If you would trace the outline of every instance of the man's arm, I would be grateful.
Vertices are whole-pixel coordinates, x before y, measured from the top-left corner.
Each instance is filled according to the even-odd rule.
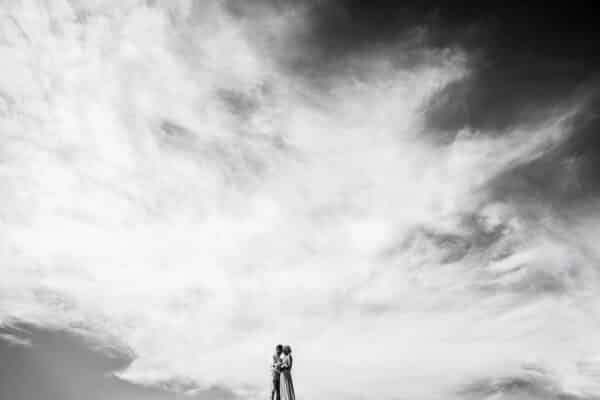
[[[286,359],[279,361],[279,369],[278,369],[280,372],[286,370],[286,369],[290,369],[290,366]]]
[[[282,362],[281,359],[275,356],[273,358],[272,370],[277,372],[281,372],[281,366]]]

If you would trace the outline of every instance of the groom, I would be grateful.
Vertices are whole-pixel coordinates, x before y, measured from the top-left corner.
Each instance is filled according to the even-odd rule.
[[[272,385],[271,400],[280,400],[280,377],[281,373],[279,368],[281,363],[281,355],[284,347],[280,344],[278,344],[275,349],[275,353],[273,354],[272,365]]]

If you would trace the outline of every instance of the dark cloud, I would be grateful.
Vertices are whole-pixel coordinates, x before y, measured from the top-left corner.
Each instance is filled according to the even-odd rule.
[[[348,58],[378,48],[406,50],[411,47],[395,47],[416,36],[420,39],[411,41],[415,48],[437,48],[460,47],[473,54],[485,53],[484,59],[477,59],[486,63],[502,63],[505,58],[519,58],[523,61],[528,58],[584,60],[583,67],[590,67],[598,62],[599,56],[593,52],[598,35],[595,20],[587,8],[571,3],[551,7],[546,3],[520,2],[461,2],[460,6],[454,3],[435,1],[404,1],[376,0],[367,2],[355,0],[336,0],[326,1],[308,0],[297,2],[270,0],[249,3],[238,0],[229,0],[227,4],[230,11],[238,17],[255,18],[266,12],[282,13],[292,8],[303,11],[297,17],[307,19],[309,28],[290,40],[306,51],[302,56],[304,66],[317,68],[336,63],[340,66],[347,62]],[[401,51],[389,51],[401,57]]]
[[[533,121],[546,115],[552,107],[559,106],[598,73],[600,57],[595,49],[599,36],[594,19],[587,8],[570,3],[557,6],[524,2],[462,2],[459,8],[456,3],[429,1],[410,2],[382,1],[363,2],[350,0],[316,3],[310,8],[311,30],[302,40],[305,49],[309,49],[309,56],[304,54],[298,66],[340,73],[351,58],[370,54],[377,49],[385,50],[385,56],[403,65],[418,65],[427,50],[454,48],[461,49],[467,53],[472,74],[462,81],[454,83],[443,89],[432,101],[429,112],[430,127],[441,131],[452,131],[467,126],[477,129],[500,130],[508,128],[517,123]],[[311,59],[315,65],[306,62]]]
[[[600,33],[595,16],[584,3],[572,2],[551,5],[546,2],[480,2],[471,1],[456,3],[429,0],[409,1],[373,0],[368,2],[355,0],[305,1],[265,0],[251,3],[237,0],[225,2],[233,16],[257,21],[266,13],[283,14],[291,10],[307,26],[288,35],[279,36],[272,32],[259,39],[284,67],[322,88],[326,88],[339,77],[369,78],[372,71],[368,67],[376,60],[386,59],[400,68],[410,68],[435,61],[435,54],[443,54],[445,49],[459,49],[467,55],[469,75],[444,87],[424,104],[426,128],[423,134],[439,143],[451,143],[459,130],[469,128],[490,135],[498,135],[518,126],[534,126],[582,100],[582,96],[599,90],[600,54],[596,49]],[[547,159],[539,162],[541,169],[563,170],[568,165],[567,170],[576,175],[573,179],[586,181],[587,191],[597,186],[594,170],[597,160],[591,149],[596,147],[593,133],[598,127],[596,116],[600,111],[597,101],[588,103],[569,127],[575,145],[567,144],[555,164]],[[551,174],[553,181],[543,183],[555,187],[561,186],[563,172]],[[537,167],[533,164],[531,173],[535,176]],[[572,147],[582,147],[584,154]]]
[[[133,360],[132,353],[122,350],[102,347],[97,343],[79,335],[61,330],[54,330],[23,324],[18,324],[11,327],[0,327],[0,359],[3,363],[0,367],[0,400],[77,400],[81,399],[98,400],[134,400],[138,399],[171,400],[182,398],[200,400],[231,400],[235,398],[234,394],[226,388],[214,387],[207,390],[198,390],[193,382],[165,382],[164,389],[140,386],[121,380],[113,374],[127,367]],[[177,393],[191,390],[195,393],[187,396]]]
[[[500,135],[515,128],[532,128],[578,104],[582,109],[563,125],[569,134],[568,140],[541,158],[516,167],[489,184],[498,196],[506,198],[526,195],[554,203],[567,204],[575,199],[585,199],[597,194],[600,184],[597,172],[600,165],[598,131],[600,127],[600,102],[598,96],[600,85],[600,53],[596,49],[600,35],[594,15],[584,4],[572,2],[555,5],[538,2],[461,2],[460,7],[455,3],[432,1],[369,1],[340,0],[321,2],[305,2],[310,29],[292,39],[294,46],[288,46],[293,56],[285,59],[296,73],[308,76],[319,83],[340,75],[361,76],[361,68],[371,60],[386,58],[402,68],[408,68],[432,62],[431,54],[446,49],[459,49],[467,54],[469,73],[464,79],[453,82],[442,88],[425,103],[426,129],[422,133],[435,142],[443,144],[451,143],[460,129],[468,128],[487,135]]]
[[[490,184],[495,197],[510,201],[528,201],[542,202],[562,210],[570,208],[580,201],[587,201],[600,193],[600,181],[597,173],[600,169],[600,138],[597,134],[600,130],[600,96],[596,95],[586,100],[585,106],[569,120],[565,124],[570,133],[566,140],[555,148],[538,158],[524,164],[518,165],[499,176]]]
[[[573,102],[573,96],[579,92],[586,79],[583,68],[567,60],[547,61],[533,59],[509,64],[500,64],[482,67],[463,79],[452,83],[442,89],[430,99],[427,109],[428,128],[433,129],[440,139],[452,139],[457,131],[463,128],[469,128],[489,133],[500,133],[518,126],[533,125],[552,117],[559,111]]]
[[[590,400],[599,398],[595,396],[582,396],[567,392],[561,386],[553,377],[541,368],[524,368],[521,374],[510,376],[487,378],[480,379],[464,386],[458,393],[461,398],[470,399],[496,399],[517,400],[524,399],[533,400],[537,399],[544,400]]]

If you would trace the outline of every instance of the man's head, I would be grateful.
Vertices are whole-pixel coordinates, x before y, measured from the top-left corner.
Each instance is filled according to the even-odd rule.
[[[277,353],[278,355],[282,353],[283,349],[283,345],[281,344],[277,344],[275,348],[276,355]]]

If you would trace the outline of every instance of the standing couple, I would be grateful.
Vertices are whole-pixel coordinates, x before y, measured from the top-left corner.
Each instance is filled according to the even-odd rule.
[[[292,364],[291,347],[288,345],[285,346],[278,344],[275,349],[272,362],[272,385],[271,400],[295,400],[295,394],[291,374]]]

